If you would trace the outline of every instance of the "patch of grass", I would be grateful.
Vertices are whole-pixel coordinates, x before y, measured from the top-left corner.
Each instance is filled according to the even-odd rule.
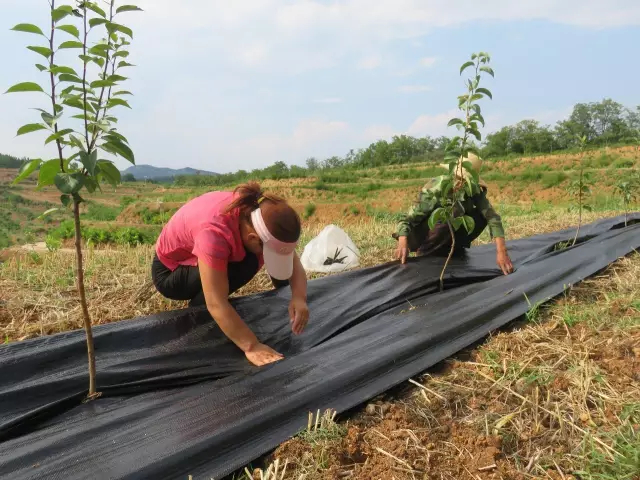
[[[147,225],[164,225],[171,217],[178,209],[170,209],[166,211],[162,210],[152,210],[148,207],[144,207],[140,212],[140,216],[143,223]]]
[[[87,212],[82,215],[84,219],[95,221],[112,221],[116,220],[121,211],[121,207],[114,207],[94,202],[89,202]]]
[[[561,184],[566,181],[568,177],[566,173],[562,172],[550,172],[542,174],[542,185],[544,189],[555,187]]]
[[[303,216],[304,220],[308,219],[315,214],[317,208],[315,204],[311,202],[306,204],[304,209]]]
[[[160,232],[160,228],[148,228],[142,229],[135,227],[123,227],[105,228],[87,225],[81,227],[83,240],[89,244],[97,245],[106,244],[113,244],[125,246],[148,245],[154,244]],[[55,229],[49,233],[50,241],[71,239],[75,237],[75,231],[73,223],[70,219],[63,222]]]
[[[630,159],[623,158],[619,158],[614,162],[612,166],[615,168],[630,168],[634,167],[635,164],[634,160]]]

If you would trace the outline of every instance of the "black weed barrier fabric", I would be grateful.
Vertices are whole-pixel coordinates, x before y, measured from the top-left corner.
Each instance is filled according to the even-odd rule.
[[[406,265],[389,264],[312,281],[309,285],[310,324],[302,336],[291,336],[287,312],[290,291],[271,292],[233,300],[234,305],[261,340],[285,354],[285,360],[263,368],[251,367],[242,353],[226,340],[204,309],[186,309],[101,326],[94,328],[101,399],[83,405],[82,401],[87,384],[85,340],[81,330],[0,347],[0,478],[25,479],[187,479],[219,479],[275,447],[306,427],[308,411],[330,408],[343,412],[423,371],[525,313],[531,303],[547,300],[640,246],[640,222],[624,227],[623,219],[617,217],[582,227],[578,245],[558,251],[553,246],[572,237],[575,229],[508,242],[516,272],[505,278],[495,267],[495,248],[490,245],[471,249],[466,258],[454,260],[448,271],[445,293],[436,292],[442,259],[414,259]],[[640,221],[636,214],[631,223]]]

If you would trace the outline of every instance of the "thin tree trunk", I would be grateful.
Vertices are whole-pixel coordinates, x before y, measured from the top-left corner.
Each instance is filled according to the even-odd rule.
[[[577,230],[574,238],[572,246],[576,246],[575,245],[577,241],[581,226],[582,216],[582,196],[583,174],[583,168],[580,169],[579,193],[579,218]]]
[[[625,227],[629,226],[628,225],[628,208],[625,204]]]
[[[452,226],[451,222],[447,220],[447,225],[448,225],[452,240],[452,243],[450,251],[445,263],[441,272],[440,279],[440,292],[444,291],[444,275],[450,261],[454,252],[455,246],[455,233]]]
[[[96,396],[96,371],[94,345],[92,331],[92,327],[86,300],[84,281],[82,246],[82,238],[81,236],[79,202],[74,199],[73,204],[74,210],[75,236],[77,279],[77,287],[80,299],[86,336],[89,371],[89,385],[88,400]]]

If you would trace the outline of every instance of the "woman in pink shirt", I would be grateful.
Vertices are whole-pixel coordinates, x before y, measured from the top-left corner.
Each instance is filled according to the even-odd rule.
[[[152,267],[153,282],[159,292],[167,298],[175,300],[190,300],[190,306],[204,305],[227,337],[243,350],[249,361],[258,366],[281,360],[283,356],[258,340],[228,301],[228,296],[248,283],[264,264],[276,288],[289,284],[293,293],[289,309],[293,334],[300,334],[306,326],[309,315],[306,299],[307,285],[305,272],[295,251],[301,232],[301,223],[298,214],[280,197],[263,193],[256,182],[239,186],[234,192],[210,192],[189,201],[176,212],[163,229],[156,244],[156,254]]]

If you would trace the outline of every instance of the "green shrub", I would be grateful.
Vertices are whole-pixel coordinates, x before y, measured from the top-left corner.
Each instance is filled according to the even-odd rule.
[[[133,197],[129,196],[124,196],[120,198],[120,204],[123,209],[129,205],[135,203],[136,201],[137,200]]]
[[[304,209],[303,216],[304,219],[308,219],[315,214],[316,210],[316,206],[313,202],[306,204]]]
[[[551,188],[559,185],[565,181],[568,177],[566,173],[562,172],[551,172],[543,174],[542,181],[543,188]]]
[[[46,248],[51,252],[57,251],[62,245],[62,241],[58,238],[51,234],[50,234],[46,236],[45,241]]]
[[[616,168],[630,168],[634,167],[635,163],[632,159],[619,158],[613,163],[613,167]]]
[[[322,179],[319,179],[313,184],[313,188],[317,190],[330,190],[330,188]]]
[[[118,207],[113,207],[93,202],[89,202],[87,213],[83,214],[83,217],[89,220],[100,221],[112,221],[116,220],[122,209]]]

